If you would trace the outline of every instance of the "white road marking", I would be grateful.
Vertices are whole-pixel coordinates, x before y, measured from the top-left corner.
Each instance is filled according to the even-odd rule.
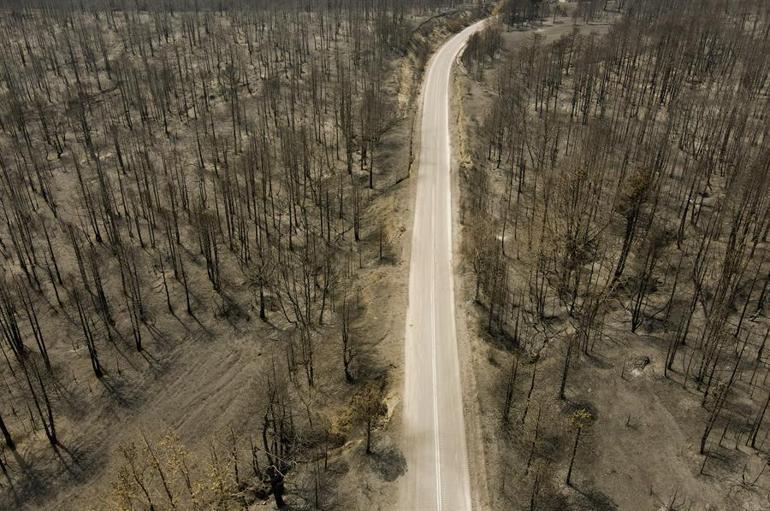
[[[470,511],[471,501],[456,332],[452,250],[453,246],[450,116],[450,75],[453,64],[464,48],[468,37],[484,25],[480,21],[449,40],[431,59],[422,91],[421,145],[417,175],[417,192],[410,261],[409,294],[405,347],[404,428],[404,451],[408,464],[407,473],[401,482],[398,510],[440,510],[446,506],[455,511]],[[430,376],[425,370],[430,356]]]

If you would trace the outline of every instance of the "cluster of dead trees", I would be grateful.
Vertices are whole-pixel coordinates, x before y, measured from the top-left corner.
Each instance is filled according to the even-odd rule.
[[[601,349],[607,328],[649,333],[663,339],[666,374],[684,386],[698,388],[708,416],[700,446],[701,454],[708,453],[717,429],[733,432],[744,444],[767,451],[770,360],[767,356],[768,236],[770,225],[770,146],[768,139],[770,12],[765,3],[748,0],[733,3],[648,0],[625,5],[623,16],[602,35],[575,32],[547,44],[535,33],[514,53],[496,63],[493,103],[485,115],[472,166],[465,170],[466,258],[476,278],[475,296],[486,312],[489,331],[505,334],[536,355],[544,342],[561,342],[563,358],[560,399],[569,393],[569,373],[581,355]],[[511,396],[506,397],[502,416],[509,416]]]
[[[119,462],[107,499],[111,509],[201,510],[214,509],[242,509],[271,498],[278,509],[288,509],[289,499],[308,509],[327,509],[330,502],[335,502],[333,478],[339,475],[329,469],[332,451],[342,446],[351,426],[357,421],[363,422],[366,436],[365,443],[366,453],[371,453],[372,431],[387,410],[382,397],[382,387],[375,383],[362,386],[352,399],[353,409],[343,421],[333,420],[326,414],[299,410],[290,390],[291,385],[273,368],[267,370],[264,379],[259,382],[267,396],[263,414],[263,427],[258,431],[237,431],[233,428],[210,434],[210,448],[205,456],[195,456],[173,431],[150,433],[144,430],[136,432],[134,439],[120,444],[116,449]],[[293,471],[299,463],[306,466],[296,478]]]
[[[483,75],[486,64],[492,60],[500,51],[502,44],[502,26],[498,23],[490,22],[484,30],[474,33],[469,39],[461,58],[464,66],[473,76],[478,81],[483,80]]]
[[[7,42],[0,50],[0,323],[3,377],[8,389],[0,399],[0,424],[8,449],[42,428],[51,444],[57,446],[57,403],[64,388],[95,377],[111,387],[122,379],[121,360],[139,357],[174,333],[163,331],[164,318],[189,318],[205,329],[213,321],[243,322],[253,315],[288,336],[274,355],[275,374],[287,374],[294,385],[311,389],[318,380],[317,353],[336,353],[340,375],[352,383],[358,381],[361,338],[352,326],[362,309],[354,282],[364,258],[385,257],[388,227],[367,217],[367,207],[378,192],[407,175],[408,169],[385,169],[379,153],[381,140],[407,113],[393,92],[400,85],[392,63],[409,51],[415,15],[425,18],[458,4],[454,1],[342,0],[323,3],[225,2],[130,2],[7,4],[9,16],[0,16],[0,31]],[[282,398],[275,380],[267,387],[262,450],[269,466],[284,474],[297,439],[291,430],[299,400]]]
[[[501,0],[497,5],[496,12],[504,24],[511,26],[518,26],[539,20],[548,14],[550,7],[550,2],[539,0]]]

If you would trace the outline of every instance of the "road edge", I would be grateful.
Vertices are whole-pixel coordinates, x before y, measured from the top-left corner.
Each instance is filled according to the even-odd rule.
[[[456,56],[450,72],[449,84],[450,88],[449,106],[450,132],[450,164],[452,223],[452,265],[453,269],[456,336],[461,373],[463,413],[465,420],[465,431],[471,489],[472,509],[490,509],[490,503],[487,479],[485,447],[480,419],[480,406],[476,389],[476,379],[473,362],[473,349],[470,339],[467,321],[468,317],[465,300],[467,295],[466,280],[462,272],[463,261],[461,254],[463,228],[460,219],[461,196],[459,171],[465,162],[463,151],[464,139],[463,124],[460,120],[464,115],[462,100],[456,81],[457,73],[464,70],[460,61],[465,48],[464,46]],[[484,19],[486,23],[492,17]]]

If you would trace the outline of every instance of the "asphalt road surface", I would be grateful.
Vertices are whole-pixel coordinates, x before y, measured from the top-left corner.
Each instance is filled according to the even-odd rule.
[[[467,28],[444,44],[431,60],[424,83],[421,134],[416,203],[411,252],[408,311],[405,337],[404,452],[408,466],[400,487],[399,510],[432,510],[459,511],[472,509],[456,333],[452,254],[452,208],[450,166],[451,158],[449,122],[450,71],[470,35],[484,26],[482,21]]]

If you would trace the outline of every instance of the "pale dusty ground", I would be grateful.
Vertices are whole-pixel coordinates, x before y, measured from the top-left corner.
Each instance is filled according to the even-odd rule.
[[[74,388],[87,388],[87,394],[74,394],[64,387],[57,406],[59,433],[65,448],[58,455],[48,448],[32,452],[20,448],[17,459],[27,467],[23,486],[16,487],[18,494],[35,495],[25,503],[24,509],[109,509],[108,496],[116,469],[123,461],[115,450],[120,444],[138,440],[143,432],[153,441],[172,429],[182,439],[197,468],[204,468],[205,458],[212,448],[225,450],[233,429],[240,444],[244,474],[248,457],[248,437],[257,437],[262,425],[258,409],[264,386],[264,371],[281,337],[280,324],[263,325],[254,311],[229,311],[228,317],[216,317],[217,306],[196,307],[197,322],[183,313],[184,293],[179,285],[171,291],[178,318],[166,315],[156,319],[159,335],[146,337],[144,358],[137,362],[135,357],[102,360],[108,373],[103,385],[94,380],[87,385],[78,383]],[[328,485],[335,493],[325,496],[331,507],[394,509],[395,481],[404,469],[403,457],[395,446],[399,432],[393,414],[399,411],[398,392],[403,382],[403,340],[408,257],[415,179],[402,180],[408,167],[409,117],[398,124],[384,139],[379,149],[379,165],[390,170],[379,177],[378,197],[366,213],[362,235],[364,254],[359,280],[361,301],[365,308],[363,318],[353,325],[354,333],[363,343],[361,362],[370,361],[372,370],[389,378],[388,421],[375,432],[375,455],[364,457],[361,430],[354,432],[349,443],[331,452]],[[310,399],[314,404],[329,404],[329,415],[348,414],[351,387],[343,379],[337,324],[331,324],[318,352],[318,385]],[[404,96],[414,93],[420,80],[410,56],[404,59],[401,75],[394,75],[394,89]],[[382,219],[387,225],[390,240],[384,263],[377,262],[378,224]],[[189,269],[192,289],[209,289],[205,271],[198,266]],[[158,281],[153,294],[147,297],[152,309],[162,309],[165,297]],[[434,45],[449,35],[443,20],[424,43]],[[288,500],[307,476],[298,470],[287,482]],[[250,294],[245,282],[227,283],[234,293]],[[71,358],[87,365],[82,346],[72,348]],[[109,373],[123,375],[123,386],[110,385]],[[16,509],[9,496],[0,505],[2,509]],[[106,404],[92,407],[79,406],[83,400]],[[275,308],[270,313],[271,321],[280,321]],[[272,500],[256,507],[273,507]],[[275,364],[284,364],[282,357],[275,357]]]
[[[549,498],[538,501],[538,509],[663,509],[675,495],[677,509],[734,509],[757,510],[769,508],[770,480],[765,476],[754,491],[748,491],[741,483],[742,474],[752,480],[762,469],[763,460],[747,452],[741,440],[728,433],[718,450],[718,462],[709,461],[699,475],[703,457],[696,454],[707,412],[699,405],[702,394],[662,376],[666,346],[657,336],[629,333],[628,318],[621,313],[607,319],[606,333],[611,341],[601,346],[598,356],[585,358],[570,372],[567,400],[559,411],[557,395],[563,355],[557,346],[546,348],[538,364],[533,403],[555,403],[556,411],[549,414],[544,407],[543,423],[565,424],[561,432],[545,439],[543,448],[553,452],[558,462],[545,471],[554,483],[545,485]],[[458,279],[458,336],[464,361],[464,401],[474,497],[478,509],[529,509],[532,479],[525,479],[524,466],[530,449],[526,439],[538,406],[531,407],[526,430],[516,427],[503,433],[499,417],[504,390],[501,385],[512,363],[511,347],[485,334],[485,313],[473,303],[473,278],[470,270],[458,260],[458,272],[466,277]],[[455,148],[461,161],[468,162],[465,149],[477,127],[490,96],[478,84],[459,71],[455,79]],[[566,416],[578,406],[589,408],[597,421],[584,439],[576,459],[573,489],[563,485],[573,433],[566,425]],[[521,415],[533,365],[521,355],[512,416]],[[562,25],[541,27],[538,32],[552,39],[573,29],[568,20]],[[638,356],[649,356],[652,364],[638,373],[622,367]],[[532,32],[505,32],[506,48],[525,42]],[[593,25],[579,28],[601,32],[606,26]]]
[[[462,277],[465,273],[461,252],[462,232],[460,205],[462,193],[459,167],[468,164],[467,146],[472,136],[472,127],[483,111],[483,99],[475,104],[476,108],[467,106],[466,90],[473,85],[459,61],[454,69],[453,92],[451,99],[452,111],[451,131],[453,158],[452,176],[453,180],[453,210],[458,213],[453,216],[455,232],[459,234],[454,237],[455,271],[461,277],[455,280],[457,334],[463,385],[463,402],[469,458],[473,504],[475,509],[490,509],[493,505],[494,484],[490,484],[488,480],[494,470],[489,464],[487,450],[497,448],[485,439],[483,422],[489,418],[483,409],[479,392],[484,389],[478,380],[484,377],[483,368],[479,366],[477,313],[472,302],[472,279]],[[506,34],[505,47],[510,49],[524,42],[536,32],[549,40],[570,32],[574,27],[562,19],[560,24],[554,25],[547,23],[541,27],[527,29]],[[475,121],[469,122],[468,117]]]

